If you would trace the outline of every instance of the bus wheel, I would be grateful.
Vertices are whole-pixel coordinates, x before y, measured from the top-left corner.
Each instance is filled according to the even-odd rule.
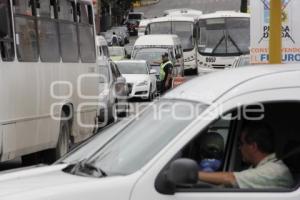
[[[22,162],[22,166],[28,166],[37,164],[41,162],[42,160],[41,161],[41,156],[40,152],[36,152],[36,153],[29,154],[27,155],[23,155],[21,158]]]
[[[67,153],[68,153],[71,148],[73,144],[71,137],[70,124],[68,119],[65,118],[67,118],[65,113],[63,112],[62,112],[60,124],[60,128],[58,141],[55,149],[53,149],[46,151],[46,161],[47,163],[51,163],[55,161],[63,156]]]
[[[194,75],[198,75],[199,74],[198,69],[198,68],[197,66],[194,70],[193,68],[193,73]]]

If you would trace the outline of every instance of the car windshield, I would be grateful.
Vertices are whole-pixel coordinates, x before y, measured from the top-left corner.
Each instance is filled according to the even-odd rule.
[[[120,72],[123,74],[148,74],[147,65],[146,63],[142,63],[126,62],[119,62],[117,63],[116,63]]]
[[[171,22],[158,22],[152,23],[149,25],[150,29],[149,30],[149,34],[174,34],[178,36],[181,41],[182,47],[184,51],[190,50],[194,48],[193,31],[193,23],[191,22],[178,21],[175,21]]]
[[[161,61],[161,58],[163,54],[168,52],[167,49],[143,49],[136,51],[133,56],[135,60],[146,60],[151,64],[155,64],[155,63],[159,65]]]
[[[219,55],[224,56],[241,55],[249,53],[250,39],[250,18],[216,18],[210,19],[200,20],[199,25],[200,23],[200,33],[199,38],[200,38],[198,46],[199,46],[199,53],[209,55]]]
[[[104,171],[108,176],[113,175],[128,175],[140,169],[146,164],[167,145],[197,117],[206,109],[207,105],[188,101],[170,100],[160,100],[147,107],[140,115],[135,117],[127,123],[122,122],[105,130],[92,140],[65,158],[60,162],[70,163],[74,163],[74,161],[85,160],[92,165]]]
[[[110,56],[124,56],[124,49],[122,48],[111,47],[110,46],[109,51]]]

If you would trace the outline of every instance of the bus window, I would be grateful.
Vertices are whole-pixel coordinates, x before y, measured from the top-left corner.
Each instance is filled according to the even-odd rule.
[[[178,22],[173,21],[175,22],[172,22],[172,33],[178,35],[179,39],[180,38],[184,51],[189,51],[193,49],[194,48],[193,33],[193,23],[189,22],[182,22],[176,21]]]
[[[229,53],[250,54],[249,49],[250,43],[249,45],[250,37],[250,33],[249,29],[250,25],[250,20],[246,18],[244,19],[240,19],[230,18],[228,19],[227,20],[228,40],[228,53]]]
[[[3,61],[12,61],[14,58],[14,47],[12,29],[11,16],[10,9],[10,5],[9,0],[0,0],[0,25],[1,23],[0,30],[0,46],[1,56]]]
[[[67,0],[60,0],[58,5],[59,9],[58,8],[59,12],[58,14],[59,18],[59,29],[61,49],[62,58],[63,62],[78,62],[79,57],[78,42],[77,32],[76,21],[76,15],[74,14],[75,10],[75,6],[74,2]]]
[[[14,2],[15,18],[15,32],[17,51],[17,56],[19,61],[31,62],[35,62],[38,61],[38,42],[36,28],[36,22],[34,16],[33,16],[35,12],[34,9],[34,5],[32,0],[15,0]]]
[[[51,19],[51,12],[55,11],[54,6],[55,8],[56,4],[53,0],[51,5],[49,0],[38,0],[37,3],[37,8],[39,16],[38,19],[38,27],[39,39],[40,55],[41,61],[46,62],[59,62],[60,60],[59,40],[58,35],[58,25],[55,19]]]
[[[149,30],[148,34],[172,34],[171,23],[172,22],[161,22],[157,23],[153,23],[149,25]]]
[[[92,14],[93,16],[91,5],[86,4],[82,3],[78,3],[77,7],[79,18],[79,29],[80,53],[81,61],[84,62],[94,62],[95,60],[95,42],[93,28],[93,23],[92,18],[93,20]]]

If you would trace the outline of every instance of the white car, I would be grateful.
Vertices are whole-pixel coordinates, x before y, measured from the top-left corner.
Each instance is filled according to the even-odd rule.
[[[156,82],[156,77],[157,71],[151,68],[149,64],[146,60],[126,60],[122,61],[117,61],[115,62],[123,76],[126,78],[127,84],[129,88],[130,94],[129,92],[129,97],[134,97],[152,100],[155,95],[157,91]]]
[[[300,102],[300,64],[293,66],[284,65],[272,66],[246,67],[218,72],[195,78],[176,88],[167,93],[159,101],[155,101],[137,115],[108,127],[69,153],[55,164],[50,166],[33,167],[29,169],[7,173],[2,173],[0,177],[0,199],[11,200],[42,200],[46,199],[57,200],[80,200],[84,199],[95,200],[103,199],[108,200],[202,200],[296,200],[300,199],[299,178],[300,167],[299,156],[300,128],[299,124]],[[232,188],[208,184],[198,181],[198,154],[199,144],[204,140],[199,140],[199,136],[208,135],[221,135],[224,141],[222,149],[222,164],[217,171],[240,171],[245,166],[239,153],[239,140],[241,128],[245,120],[256,120],[267,121],[275,131],[275,151],[287,164],[295,179],[294,185],[289,188],[273,188],[265,184],[263,188],[252,188],[248,189]]]

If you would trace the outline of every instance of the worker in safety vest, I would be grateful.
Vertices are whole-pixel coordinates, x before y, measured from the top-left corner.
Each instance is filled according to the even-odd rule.
[[[172,84],[172,75],[173,65],[171,61],[170,61],[168,57],[168,53],[166,53],[162,55],[162,62],[160,66],[160,73],[161,87],[161,93],[162,93],[171,88]]]

